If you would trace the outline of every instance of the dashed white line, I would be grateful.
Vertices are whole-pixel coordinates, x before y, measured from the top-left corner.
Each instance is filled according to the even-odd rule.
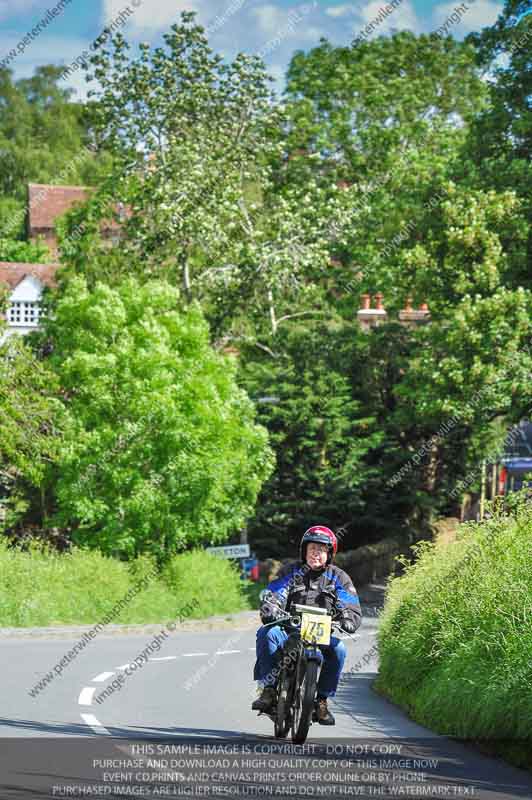
[[[103,726],[95,716],[91,714],[80,714],[85,723],[94,731],[99,734],[103,732],[110,734],[110,731],[104,726]]]
[[[79,695],[78,704],[83,705],[91,705],[94,694],[96,690],[96,687],[84,687]]]
[[[226,651],[216,651],[215,654],[219,655],[226,654],[239,653],[242,651],[238,650],[230,650]]]
[[[104,672],[93,678],[93,682],[103,682],[114,675],[116,673],[112,672]]]
[[[125,670],[126,668],[131,666],[129,662],[125,664],[115,667],[116,670]]]
[[[169,656],[165,657],[157,657],[149,658],[148,661],[161,661],[174,660],[178,657],[176,656]]]
[[[207,656],[208,654],[209,653],[205,653],[199,652],[201,653],[188,653],[182,654],[183,657],[202,656]]]

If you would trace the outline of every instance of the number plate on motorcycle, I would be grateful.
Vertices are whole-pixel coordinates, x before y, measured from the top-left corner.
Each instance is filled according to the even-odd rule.
[[[326,645],[330,644],[331,630],[331,617],[304,612],[302,615],[301,636],[305,641]]]

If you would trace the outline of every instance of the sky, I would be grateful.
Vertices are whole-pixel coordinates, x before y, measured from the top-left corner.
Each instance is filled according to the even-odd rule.
[[[88,48],[106,24],[114,23],[135,49],[138,43],[160,44],[161,36],[179,17],[181,10],[196,10],[199,22],[208,29],[211,47],[230,59],[239,51],[261,54],[274,78],[278,89],[282,88],[285,70],[295,50],[308,50],[319,43],[320,37],[325,37],[333,44],[349,44],[372,20],[381,19],[369,37],[407,29],[419,34],[439,30],[461,39],[469,33],[494,23],[503,7],[503,0],[468,0],[462,3],[443,0],[392,0],[396,5],[387,16],[380,11],[387,8],[386,0],[222,0],[0,0],[0,65],[7,56],[15,78],[31,76],[36,66],[51,63],[69,65]],[[64,82],[76,90],[80,99],[87,94],[82,72],[79,70]],[[30,31],[33,37],[23,41]]]

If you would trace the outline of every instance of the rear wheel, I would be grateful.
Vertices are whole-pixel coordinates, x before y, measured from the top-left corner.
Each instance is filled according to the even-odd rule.
[[[318,675],[318,663],[315,661],[300,662],[301,679],[295,692],[293,718],[292,731],[292,741],[297,744],[304,743],[307,737],[313,711]]]

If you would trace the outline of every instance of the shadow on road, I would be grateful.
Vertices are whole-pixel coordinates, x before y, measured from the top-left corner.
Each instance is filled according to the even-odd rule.
[[[50,797],[50,783],[95,781],[95,765],[105,770],[104,758],[131,758],[137,754],[156,753],[155,742],[175,748],[180,757],[196,752],[208,753],[221,747],[222,755],[213,755],[214,759],[223,758],[223,752],[236,753],[236,759],[257,758],[268,759],[268,770],[290,769],[286,759],[303,755],[311,759],[327,759],[320,764],[309,761],[303,769],[325,772],[321,783],[335,780],[329,776],[350,772],[367,785],[396,787],[398,797],[468,797],[483,800],[532,798],[532,776],[497,760],[485,757],[446,737],[404,737],[392,720],[384,733],[378,724],[377,707],[386,701],[378,697],[374,707],[368,700],[368,688],[374,674],[361,674],[351,678],[338,701],[355,716],[359,715],[366,728],[374,723],[374,737],[320,738],[314,735],[304,746],[293,746],[289,740],[276,740],[271,736],[252,735],[235,730],[205,726],[170,727],[122,726],[108,727],[109,735],[98,735],[82,724],[65,724],[18,719],[0,719],[6,728],[41,735],[4,738],[0,746],[1,799],[20,797],[21,781],[25,788],[24,797]],[[243,761],[228,784],[244,788],[252,786],[243,774],[251,767]],[[353,785],[353,778],[344,777]],[[279,765],[270,762],[273,757]]]

